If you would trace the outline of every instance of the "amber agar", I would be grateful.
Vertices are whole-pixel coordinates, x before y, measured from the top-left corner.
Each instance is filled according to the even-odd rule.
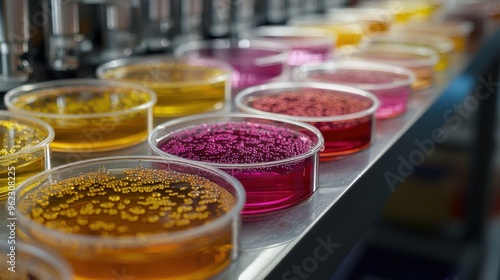
[[[99,66],[96,71],[97,78],[108,80],[118,80],[140,84],[151,89],[157,94],[158,100],[154,108],[154,116],[160,118],[176,117],[200,113],[204,113],[221,110],[226,106],[229,98],[231,82],[230,78],[232,70],[229,65],[220,61],[208,59],[184,59],[167,56],[159,56],[156,55],[138,58],[128,58],[115,60]]]
[[[239,232],[239,213],[244,203],[245,194],[240,182],[225,173],[211,167],[179,160],[163,159],[157,157],[123,156],[87,160],[61,166],[40,174],[24,182],[17,192],[17,213],[21,238],[47,246],[62,255],[72,266],[76,279],[110,279],[125,271],[127,275],[141,279],[208,279],[221,271],[237,256]]]
[[[394,19],[393,15],[386,9],[364,7],[343,7],[341,8],[332,8],[327,11],[327,17],[334,19],[341,19],[357,21],[363,24],[365,32],[367,35],[388,32],[392,25],[393,25]]]
[[[9,91],[4,98],[7,109],[18,114],[29,115],[40,119],[52,126],[55,132],[55,137],[51,145],[51,150],[59,152],[94,152],[116,150],[135,145],[145,140],[152,126],[152,108],[156,101],[156,95],[150,89],[134,84],[93,79],[67,79],[21,86]]]
[[[416,0],[412,1],[394,0],[368,0],[360,2],[359,6],[362,7],[377,8],[386,10],[390,12],[393,16],[396,24],[404,25],[405,24],[412,20],[426,20],[430,18],[436,11],[440,6],[439,0]]]
[[[4,200],[8,196],[13,198],[12,193],[19,184],[28,178],[51,167],[50,158],[50,144],[54,138],[54,131],[50,125],[45,122],[38,119],[25,116],[16,115],[10,112],[1,110],[0,115],[0,168],[0,200]]]
[[[356,47],[365,44],[368,37],[366,36],[363,24],[354,20],[333,19],[323,16],[304,16],[292,19],[288,22],[290,25],[307,27],[320,28],[337,37],[336,46],[341,50],[347,48]]]

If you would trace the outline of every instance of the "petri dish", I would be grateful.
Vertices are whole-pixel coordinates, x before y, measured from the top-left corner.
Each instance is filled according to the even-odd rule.
[[[5,280],[18,280],[22,279],[37,280],[69,280],[73,279],[73,272],[69,264],[61,256],[56,254],[51,250],[47,248],[19,241],[14,243],[10,243],[6,240],[0,240],[0,250],[2,253],[0,259],[0,279]]]
[[[347,21],[350,18],[363,24],[366,35],[382,33],[389,31],[394,21],[394,17],[387,9],[363,7],[343,7],[341,8],[333,8],[328,10],[326,16],[333,19],[341,19],[346,18]]]
[[[412,85],[412,89],[415,91],[426,89],[433,85],[434,77],[434,68],[439,58],[437,53],[432,49],[424,47],[400,46],[396,45],[392,46],[385,46],[369,45],[364,48],[357,50],[340,59],[353,60],[360,60],[377,62],[392,65],[409,69],[413,71],[415,75],[415,80]]]
[[[391,30],[401,32],[416,34],[425,34],[441,36],[446,37],[453,41],[454,45],[454,51],[461,52],[467,50],[469,41],[469,37],[471,33],[473,28],[473,24],[469,22],[463,21],[455,21],[423,22],[420,21],[416,22],[412,22],[409,24],[396,26]]]
[[[288,77],[288,71],[287,62],[290,48],[283,44],[268,40],[256,39],[213,39],[211,40],[193,41],[179,45],[174,51],[174,55],[178,57],[203,58],[208,58],[222,61],[232,66],[233,70],[231,78],[232,93],[233,95],[240,90],[246,87],[278,79],[282,79]]]
[[[52,150],[57,152],[88,153],[115,150],[135,145],[144,141],[152,127],[152,109],[156,101],[156,94],[149,89],[135,84],[111,81],[105,81],[94,79],[68,79],[24,85],[11,90],[4,97],[5,104],[9,111],[38,118],[48,123],[55,130],[55,137],[50,146]]]
[[[362,7],[376,8],[383,9],[390,12],[394,18],[394,22],[399,25],[403,25],[413,20],[417,20],[424,21],[432,17],[432,16],[437,10],[441,5],[441,0],[423,0],[413,1],[391,0],[366,0],[360,2],[359,6]]]
[[[341,51],[347,50],[361,46],[367,43],[368,37],[366,36],[363,24],[358,21],[354,18],[333,19],[325,16],[317,16],[307,15],[300,17],[294,18],[286,22],[290,25],[295,26],[320,28],[328,32],[333,36],[337,36],[336,45],[340,52]]]
[[[316,28],[279,25],[270,25],[266,26],[258,26],[242,36],[249,38],[270,40],[287,45],[290,49],[288,60],[288,66],[293,67],[308,63],[325,61],[331,59],[336,45],[336,37],[322,29]]]
[[[271,117],[283,118],[306,123],[315,126],[322,134],[325,142],[324,148],[320,153],[321,161],[328,161],[363,150],[370,146],[374,138],[375,112],[379,105],[377,97],[371,93],[364,90],[340,84],[313,82],[276,82],[249,88],[238,94],[235,100],[237,108],[243,112]]]
[[[298,80],[303,80],[339,84],[343,84],[365,90],[374,94],[379,100],[380,104],[376,112],[376,117],[381,119],[395,117],[403,114],[407,111],[408,101],[412,90],[411,86],[415,80],[415,75],[411,70],[404,68],[386,64],[368,61],[353,61],[348,60],[322,63],[311,65],[306,65],[298,69],[294,74],[294,78]]]
[[[409,34],[405,32],[399,32],[396,31],[371,37],[369,45],[378,45],[386,47],[390,47],[394,45],[411,46],[424,47],[432,49],[438,53],[439,59],[435,66],[435,71],[443,71],[448,69],[452,53],[455,47],[453,41],[446,37],[436,35],[422,34]]]
[[[245,200],[245,193],[240,183],[234,178],[215,168],[186,161],[144,156],[114,156],[82,161],[60,166],[41,173],[25,181],[17,190],[17,214],[19,235],[24,239],[50,248],[63,257],[71,266],[76,279],[111,279],[121,277],[144,279],[209,279],[223,270],[237,257],[240,228],[240,212]]]
[[[357,7],[366,8],[373,8],[385,10],[390,12],[393,17],[395,24],[406,24],[411,19],[415,17],[417,11],[415,6],[410,4],[406,4],[401,1],[387,1],[379,0],[375,1],[371,0],[364,0],[366,1],[361,1]]]
[[[50,149],[50,145],[54,138],[54,131],[50,125],[41,120],[27,116],[12,113],[0,109],[0,165],[2,169],[0,172],[0,200],[5,201],[8,197],[12,197],[13,192],[18,185],[28,178],[51,167]]]
[[[319,152],[323,146],[323,138],[320,132],[314,127],[304,123],[278,118],[259,115],[236,113],[226,113],[224,114],[205,114],[181,118],[163,123],[155,128],[148,138],[148,143],[154,154],[171,158],[181,158],[196,162],[201,162],[220,169],[237,178],[245,188],[247,199],[242,212],[243,217],[255,217],[259,215],[270,214],[274,211],[289,208],[308,198],[318,188],[318,168]]]
[[[221,110],[225,108],[230,91],[230,77],[232,70],[230,66],[223,62],[209,59],[182,59],[169,56],[155,56],[119,59],[100,65],[96,71],[97,77],[104,80],[116,80],[143,85],[153,90],[157,96],[157,102],[153,110],[155,118],[169,118]]]

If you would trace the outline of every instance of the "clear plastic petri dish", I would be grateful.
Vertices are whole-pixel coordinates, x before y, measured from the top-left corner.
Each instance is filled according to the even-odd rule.
[[[270,25],[266,26],[260,26],[250,30],[242,35],[243,37],[248,38],[270,40],[287,45],[290,49],[288,60],[288,65],[293,67],[308,63],[319,62],[325,61],[331,59],[336,45],[336,38],[330,33],[320,28],[304,27],[281,25]]]
[[[423,90],[428,88],[433,85],[435,72],[434,68],[439,59],[437,52],[427,47],[420,47],[397,45],[386,46],[368,45],[349,54],[341,59],[354,60],[360,60],[371,61],[388,64],[409,69],[413,71],[415,75],[415,80],[412,85],[412,89],[415,91]]]
[[[402,25],[406,24],[412,20],[418,20],[422,21],[431,18],[432,16],[437,10],[441,5],[440,0],[436,1],[430,0],[416,0],[412,1],[392,0],[364,0],[359,3],[358,7],[363,7],[376,8],[383,9],[390,12],[393,16],[396,24]]]
[[[439,56],[439,59],[435,66],[435,71],[443,71],[448,69],[451,56],[455,47],[453,41],[446,37],[436,35],[422,34],[409,34],[405,32],[398,32],[396,31],[371,37],[369,45],[380,45],[385,47],[389,47],[395,45],[410,46],[425,47],[430,48],[437,52]]]
[[[454,51],[461,52],[467,50],[469,42],[469,38],[473,28],[473,24],[471,22],[461,21],[418,21],[416,22],[411,22],[406,25],[393,26],[395,27],[390,30],[401,32],[415,34],[424,34],[441,36],[446,37],[453,41],[454,45]]]
[[[9,111],[38,118],[50,124],[55,132],[55,137],[50,146],[53,151],[60,152],[89,153],[121,149],[127,147],[135,145],[144,141],[152,127],[152,110],[156,100],[156,94],[148,88],[129,83],[91,79],[68,79],[24,85],[11,90],[4,97],[5,104]]]
[[[22,279],[37,280],[69,280],[73,279],[73,272],[69,264],[60,255],[56,254],[51,250],[47,248],[19,241],[14,243],[10,243],[6,240],[0,240],[0,250],[2,253],[0,259],[0,279],[5,280],[18,280]]]
[[[369,35],[381,33],[389,31],[394,21],[394,16],[386,9],[371,7],[343,7],[341,8],[332,8],[327,11],[326,16],[330,18],[335,19],[350,18],[363,24],[364,26],[365,33]]]
[[[215,168],[187,161],[145,156],[115,156],[82,161],[60,166],[38,174],[23,183],[16,192],[19,235],[25,239],[50,248],[59,254],[69,262],[77,279],[112,279],[120,276],[141,279],[209,279],[223,270],[237,257],[240,227],[240,212],[245,202],[245,192],[238,180]]]
[[[324,16],[317,16],[308,15],[290,19],[287,24],[294,26],[309,27],[320,28],[328,32],[333,36],[337,36],[336,45],[340,52],[347,49],[359,47],[367,43],[368,36],[366,36],[363,24],[354,18],[347,18],[335,19]]]
[[[378,97],[364,90],[340,84],[313,82],[277,82],[248,88],[237,95],[235,100],[237,108],[243,112],[271,117],[283,118],[306,123],[315,126],[322,134],[325,142],[324,148],[320,153],[321,161],[328,161],[363,150],[370,146],[374,138],[375,118],[375,113],[379,105]]]
[[[269,81],[287,78],[289,74],[287,64],[289,53],[289,49],[286,45],[269,40],[255,39],[213,39],[211,40],[193,41],[182,44],[174,49],[174,56],[178,57],[201,58],[208,58],[222,61],[230,65],[233,69],[231,79],[232,95],[244,88]]]
[[[183,59],[165,55],[155,55],[151,56],[119,59],[100,65],[96,71],[97,77],[104,80],[116,80],[143,85],[153,90],[157,96],[157,102],[153,110],[155,118],[168,118],[215,111],[224,109],[227,104],[230,93],[230,79],[232,70],[230,66],[224,62],[210,59]]]
[[[18,185],[28,178],[51,167],[50,146],[54,138],[54,131],[50,125],[43,121],[35,118],[6,111],[0,109],[0,164],[1,168],[0,175],[0,201],[4,201],[8,197],[12,197],[13,192]]]
[[[376,112],[376,117],[381,119],[395,117],[403,114],[407,111],[408,101],[412,90],[411,86],[415,80],[415,75],[411,70],[396,66],[380,63],[368,61],[358,61],[346,60],[344,61],[326,62],[312,65],[305,65],[297,69],[294,73],[294,79],[319,82],[342,84],[362,89],[373,93],[379,100],[380,104]]]
[[[170,158],[181,158],[196,162],[201,162],[220,169],[237,178],[244,186],[248,198],[242,213],[245,218],[257,217],[257,215],[270,214],[274,211],[291,207],[308,198],[318,187],[318,170],[319,152],[323,147],[323,138],[320,132],[313,126],[303,123],[276,117],[238,113],[227,113],[223,114],[205,114],[181,118],[164,123],[156,127],[148,138],[148,143],[154,154]]]

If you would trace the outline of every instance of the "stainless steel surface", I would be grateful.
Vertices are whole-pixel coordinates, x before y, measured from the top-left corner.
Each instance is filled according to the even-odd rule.
[[[81,64],[81,60],[80,45],[83,40],[83,36],[77,34],[73,36],[49,36],[48,40],[47,57],[47,63],[50,69],[57,71],[69,71],[78,70]]]
[[[50,0],[45,2],[45,9],[49,12],[50,18],[50,22],[44,26],[48,38],[46,40],[46,56],[49,69],[57,71],[71,71],[78,70],[81,64],[80,45],[83,39],[80,33],[79,4],[75,1]]]
[[[1,17],[0,26],[0,41],[25,41],[29,39],[29,22],[26,21],[27,17],[27,0],[22,0],[12,1],[6,0],[1,2],[0,9],[0,19]]]
[[[221,37],[229,35],[229,26],[231,9],[231,5],[230,0],[207,0],[203,1],[202,22],[202,32],[203,36],[208,37]]]
[[[287,7],[286,8],[286,19],[287,21],[292,18],[299,16],[302,12],[303,8],[303,1],[301,0],[287,0],[286,3]]]
[[[27,57],[29,50],[28,46],[29,36],[28,5],[27,0],[19,0],[15,1],[9,0],[5,0],[0,3],[0,61],[1,65],[0,80],[1,82],[0,89],[5,90],[9,89],[29,79],[32,69]]]
[[[144,5],[149,1],[133,0],[68,0],[61,3],[67,10],[68,2],[78,6],[79,14],[79,26],[81,34],[74,36],[68,36],[63,39],[58,39],[57,43],[66,45],[58,47],[60,55],[75,53],[75,48],[70,49],[70,46],[78,46],[77,51],[81,51],[81,64],[94,66],[114,59],[142,54],[147,51],[147,31],[155,32],[146,19],[149,17],[148,6]],[[159,10],[157,5],[154,9],[156,13],[151,17],[156,18],[166,12],[162,5]],[[50,61],[53,56],[54,51],[46,54],[46,59]],[[159,40],[163,39],[156,33],[148,37],[160,37]],[[67,69],[54,69],[59,71],[70,70],[74,70],[67,67]],[[53,0],[56,2],[61,2],[61,0]]]
[[[287,17],[287,10],[292,1],[280,0],[257,0],[258,6],[256,11],[261,18],[259,18],[259,25],[276,24],[285,24]],[[297,0],[293,2],[298,3]]]
[[[255,12],[257,1],[255,0],[207,0],[203,2],[203,6],[201,26],[201,33],[205,38],[234,37],[240,32],[256,25],[259,20],[256,16]]]
[[[101,51],[101,62],[128,56],[142,51],[140,45],[140,40],[141,34],[138,27],[141,23],[140,11],[141,7],[139,2],[135,3],[131,0],[123,0],[119,2],[106,4],[102,6],[104,13],[104,25],[102,29],[104,37],[102,37],[103,45]]]
[[[318,10],[320,2],[320,0],[304,0],[303,3],[303,9],[302,13],[305,14],[314,14]]]
[[[122,0],[122,1],[105,5],[105,22],[106,22],[105,26],[107,30],[123,30],[128,31],[130,27],[132,18],[131,17],[130,8],[131,10],[131,4],[129,0]]]
[[[172,40],[171,35],[171,31],[174,25],[173,21],[172,0],[142,0],[143,9],[146,14],[143,23],[143,27],[144,41],[146,46],[149,50],[158,51],[163,50],[169,47]]]
[[[229,22],[230,30],[230,36],[235,37],[241,32],[249,29],[255,27],[257,23],[255,16],[255,4],[256,0],[232,0],[231,8],[230,23]]]
[[[50,14],[51,18],[52,34],[58,36],[69,36],[77,34],[80,32],[79,24],[78,3],[73,1],[50,0]]]
[[[172,37],[173,41],[171,51],[177,46],[181,44],[189,41],[196,40],[201,38],[202,30],[202,15],[203,7],[205,0],[176,0],[174,1],[176,9],[172,16],[174,21],[175,28],[174,33]]]

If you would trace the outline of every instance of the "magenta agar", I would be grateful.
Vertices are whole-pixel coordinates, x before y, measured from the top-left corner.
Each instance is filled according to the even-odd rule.
[[[334,71],[314,71],[306,75],[308,78],[315,81],[345,84],[361,88],[369,91],[377,96],[380,101],[380,106],[376,113],[376,118],[390,118],[406,113],[409,96],[411,92],[411,82],[408,76],[404,74],[378,71],[354,69],[338,69]]]
[[[185,127],[168,133],[158,141],[157,146],[165,154],[201,162],[213,164],[238,179],[244,186],[247,196],[247,200],[242,214],[258,214],[289,207],[303,200],[311,195],[317,187],[317,170],[316,166],[318,158],[315,154],[303,157],[317,146],[318,140],[314,141],[311,137],[304,133],[289,128],[271,124],[243,121],[226,121],[228,122],[203,123]]]

